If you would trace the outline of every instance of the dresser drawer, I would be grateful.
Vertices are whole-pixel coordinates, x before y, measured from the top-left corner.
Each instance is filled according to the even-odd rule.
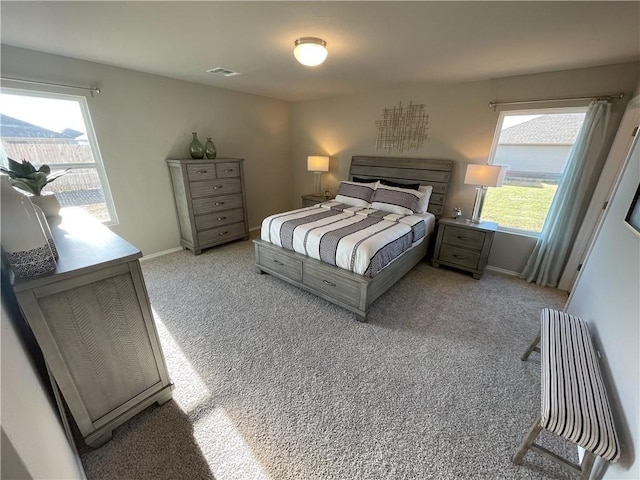
[[[476,269],[478,268],[480,259],[480,252],[470,250],[456,247],[451,245],[447,245],[443,244],[440,251],[439,260],[443,262],[447,262],[469,268]]]
[[[286,277],[298,282],[302,282],[302,263],[300,260],[286,256],[272,249],[259,246],[259,264],[264,267],[277,273],[279,273]]]
[[[202,246],[213,243],[222,243],[228,238],[238,237],[239,236],[246,233],[245,222],[235,223],[236,224],[227,225],[202,231],[197,233],[198,243]]]
[[[192,201],[194,215],[204,214],[243,207],[243,198],[241,194],[235,194],[233,195],[228,195],[208,197],[202,197]]]
[[[234,163],[228,162],[230,163],[220,163],[216,164],[216,169],[217,177],[219,178],[240,177],[240,167],[238,163],[232,162]]]
[[[192,198],[203,197],[201,196],[223,195],[233,193],[241,193],[242,189],[240,179],[217,179],[219,180],[192,182],[189,183]]]
[[[313,263],[304,263],[303,270],[303,283],[312,288],[344,303],[356,307],[360,307],[361,283],[350,280],[344,277],[340,277],[339,285],[336,284],[336,274],[333,268],[329,268],[321,264]]]
[[[217,178],[216,175],[216,165],[212,164],[206,164],[201,164],[186,165],[187,172],[187,176],[190,181],[208,180]]]
[[[485,233],[481,231],[477,231],[451,226],[445,226],[442,242],[451,245],[468,248],[479,250],[481,250],[485,239]]]
[[[210,228],[244,221],[244,210],[241,208],[237,209],[195,216],[196,231],[201,231]]]

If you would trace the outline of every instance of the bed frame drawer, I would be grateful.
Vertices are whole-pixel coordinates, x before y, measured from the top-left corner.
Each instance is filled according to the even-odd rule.
[[[355,281],[342,276],[337,277],[335,267],[327,266],[317,263],[306,262],[303,267],[303,283],[313,289],[326,294],[333,298],[352,306],[359,307],[361,303],[361,298],[362,282]]]
[[[476,231],[450,226],[448,226],[444,232],[443,243],[477,250],[481,250],[484,243],[485,237],[484,232]]]
[[[298,282],[302,282],[302,261],[282,254],[275,250],[258,245],[256,252],[258,253],[257,257],[260,265],[272,272],[279,274]]]

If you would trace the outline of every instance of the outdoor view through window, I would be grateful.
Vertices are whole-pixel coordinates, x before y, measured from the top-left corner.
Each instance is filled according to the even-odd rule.
[[[586,108],[558,109],[539,111],[502,112],[501,117],[502,122],[496,134],[499,136],[489,163],[509,166],[503,186],[499,188],[489,188],[486,197],[482,213],[482,219],[499,223],[501,229],[536,233],[540,233],[564,170],[569,153],[575,141],[584,120]]]
[[[90,123],[85,97],[38,93],[3,89],[0,95],[0,137],[2,144],[2,163],[6,167],[6,156],[20,162],[26,159],[37,168],[43,164],[49,165],[52,172],[63,169],[70,168],[68,173],[44,187],[43,191],[54,191],[62,207],[77,206],[84,209],[100,221],[114,223],[115,217],[104,171],[95,139]]]

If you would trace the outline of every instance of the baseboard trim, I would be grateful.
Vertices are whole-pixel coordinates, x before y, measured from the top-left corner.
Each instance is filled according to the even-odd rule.
[[[152,254],[146,255],[145,255],[139,260],[142,262],[149,260],[169,254],[181,251],[184,249],[181,245],[180,247],[177,247],[163,251]]]
[[[519,277],[521,272],[517,272],[488,265],[484,269],[488,270],[508,275],[512,276],[516,276]]]

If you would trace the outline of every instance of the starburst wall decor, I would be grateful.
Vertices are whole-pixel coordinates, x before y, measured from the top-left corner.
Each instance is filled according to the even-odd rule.
[[[426,112],[424,104],[414,104],[410,101],[408,106],[404,107],[401,101],[398,106],[383,109],[382,118],[374,122],[377,129],[376,150],[382,149],[391,152],[391,150],[396,149],[401,153],[405,150],[418,149],[423,146],[424,140],[428,138],[427,132],[429,116]]]

